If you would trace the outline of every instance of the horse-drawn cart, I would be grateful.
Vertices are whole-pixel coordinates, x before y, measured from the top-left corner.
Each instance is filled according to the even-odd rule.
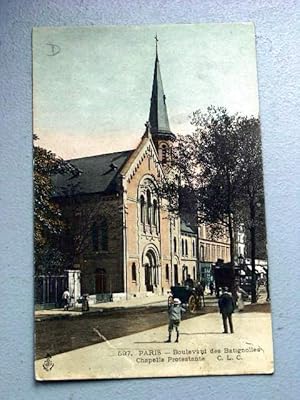
[[[205,306],[204,295],[203,291],[199,288],[194,288],[187,286],[172,286],[171,289],[171,294],[168,299],[168,304],[170,305],[173,298],[178,298],[181,302],[183,304],[187,305],[189,311],[191,312],[195,312],[196,310]]]

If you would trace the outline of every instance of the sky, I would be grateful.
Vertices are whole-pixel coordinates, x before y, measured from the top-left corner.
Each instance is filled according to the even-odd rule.
[[[259,116],[254,26],[250,23],[239,24],[155,25],[131,26],[67,27],[33,28],[33,122],[34,132],[39,138],[38,144],[52,151],[59,156],[68,159],[131,149],[135,148],[143,135],[149,114],[155,56],[155,35],[159,36],[158,53],[171,130],[176,134],[187,134],[193,131],[189,118],[193,111],[200,109],[204,110],[210,105],[226,107],[229,113]]]

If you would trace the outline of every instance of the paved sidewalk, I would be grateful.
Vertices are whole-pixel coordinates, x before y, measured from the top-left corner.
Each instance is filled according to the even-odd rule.
[[[35,311],[35,317],[37,318],[49,316],[79,316],[83,314],[94,312],[101,312],[102,310],[115,309],[129,308],[142,307],[156,305],[167,305],[168,295],[164,295],[160,296],[156,295],[152,295],[147,297],[134,298],[127,300],[122,300],[114,302],[107,302],[92,304],[90,304],[90,310],[87,312],[82,312],[82,308],[80,303],[75,309],[71,307],[69,311],[64,311],[63,308],[59,308],[38,310]]]
[[[133,308],[137,307],[154,306],[166,306],[169,294],[164,295],[152,295],[145,297],[140,297],[132,298],[127,300],[123,300],[112,302],[107,302],[92,304],[90,304],[90,308],[89,312],[82,312],[81,304],[77,304],[76,308],[72,308],[71,307],[69,311],[65,311],[61,308],[48,309],[38,310],[35,311],[35,318],[39,319],[45,317],[74,317],[89,313],[96,312],[100,312],[104,310],[113,309]],[[215,296],[210,296],[208,293],[205,297],[206,304],[207,306],[216,305],[218,301]],[[258,304],[266,303],[265,299],[266,297],[265,293],[261,293],[257,301]],[[250,301],[246,301],[245,304],[246,305],[250,304]]]
[[[234,314],[233,320],[235,330],[235,334],[222,334],[222,322],[219,313],[212,313],[182,321],[180,328],[181,334],[179,343],[164,343],[167,336],[167,325],[108,341],[101,335],[101,324],[96,331],[100,338],[106,340],[100,343],[57,355],[47,360],[39,360],[35,361],[36,375],[37,380],[98,379],[145,377],[159,377],[244,374],[265,373],[273,373],[273,355],[271,317],[269,313],[252,312]]]

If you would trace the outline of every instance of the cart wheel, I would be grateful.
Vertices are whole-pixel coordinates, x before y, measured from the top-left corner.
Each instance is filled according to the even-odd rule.
[[[170,307],[170,304],[171,306],[173,300],[173,296],[171,294],[168,298],[168,307]]]
[[[197,303],[196,299],[194,295],[192,295],[189,297],[188,304],[189,310],[192,314],[193,313],[195,312],[197,307]]]

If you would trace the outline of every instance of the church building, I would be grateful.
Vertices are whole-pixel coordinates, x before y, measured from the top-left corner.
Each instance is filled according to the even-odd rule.
[[[158,183],[165,174],[165,168],[171,155],[171,150],[176,137],[170,128],[160,69],[160,65],[156,45],[156,51],[149,118],[145,130],[136,149],[69,160],[80,172],[77,177],[56,176],[54,181],[55,185],[55,197],[69,221],[73,236],[73,241],[69,246],[74,252],[74,268],[81,271],[81,291],[95,296],[96,302],[108,293],[113,299],[143,296],[151,293],[164,294],[174,285],[183,283],[189,273],[194,280],[200,279],[200,267],[205,258],[205,245],[220,247],[224,260],[228,262],[229,252],[229,243],[226,239],[221,243],[212,243],[205,236],[202,241],[199,235],[201,229],[193,227],[181,218],[174,218],[169,215],[166,200],[161,198],[158,193]],[[209,262],[217,261],[217,254],[209,254]]]

